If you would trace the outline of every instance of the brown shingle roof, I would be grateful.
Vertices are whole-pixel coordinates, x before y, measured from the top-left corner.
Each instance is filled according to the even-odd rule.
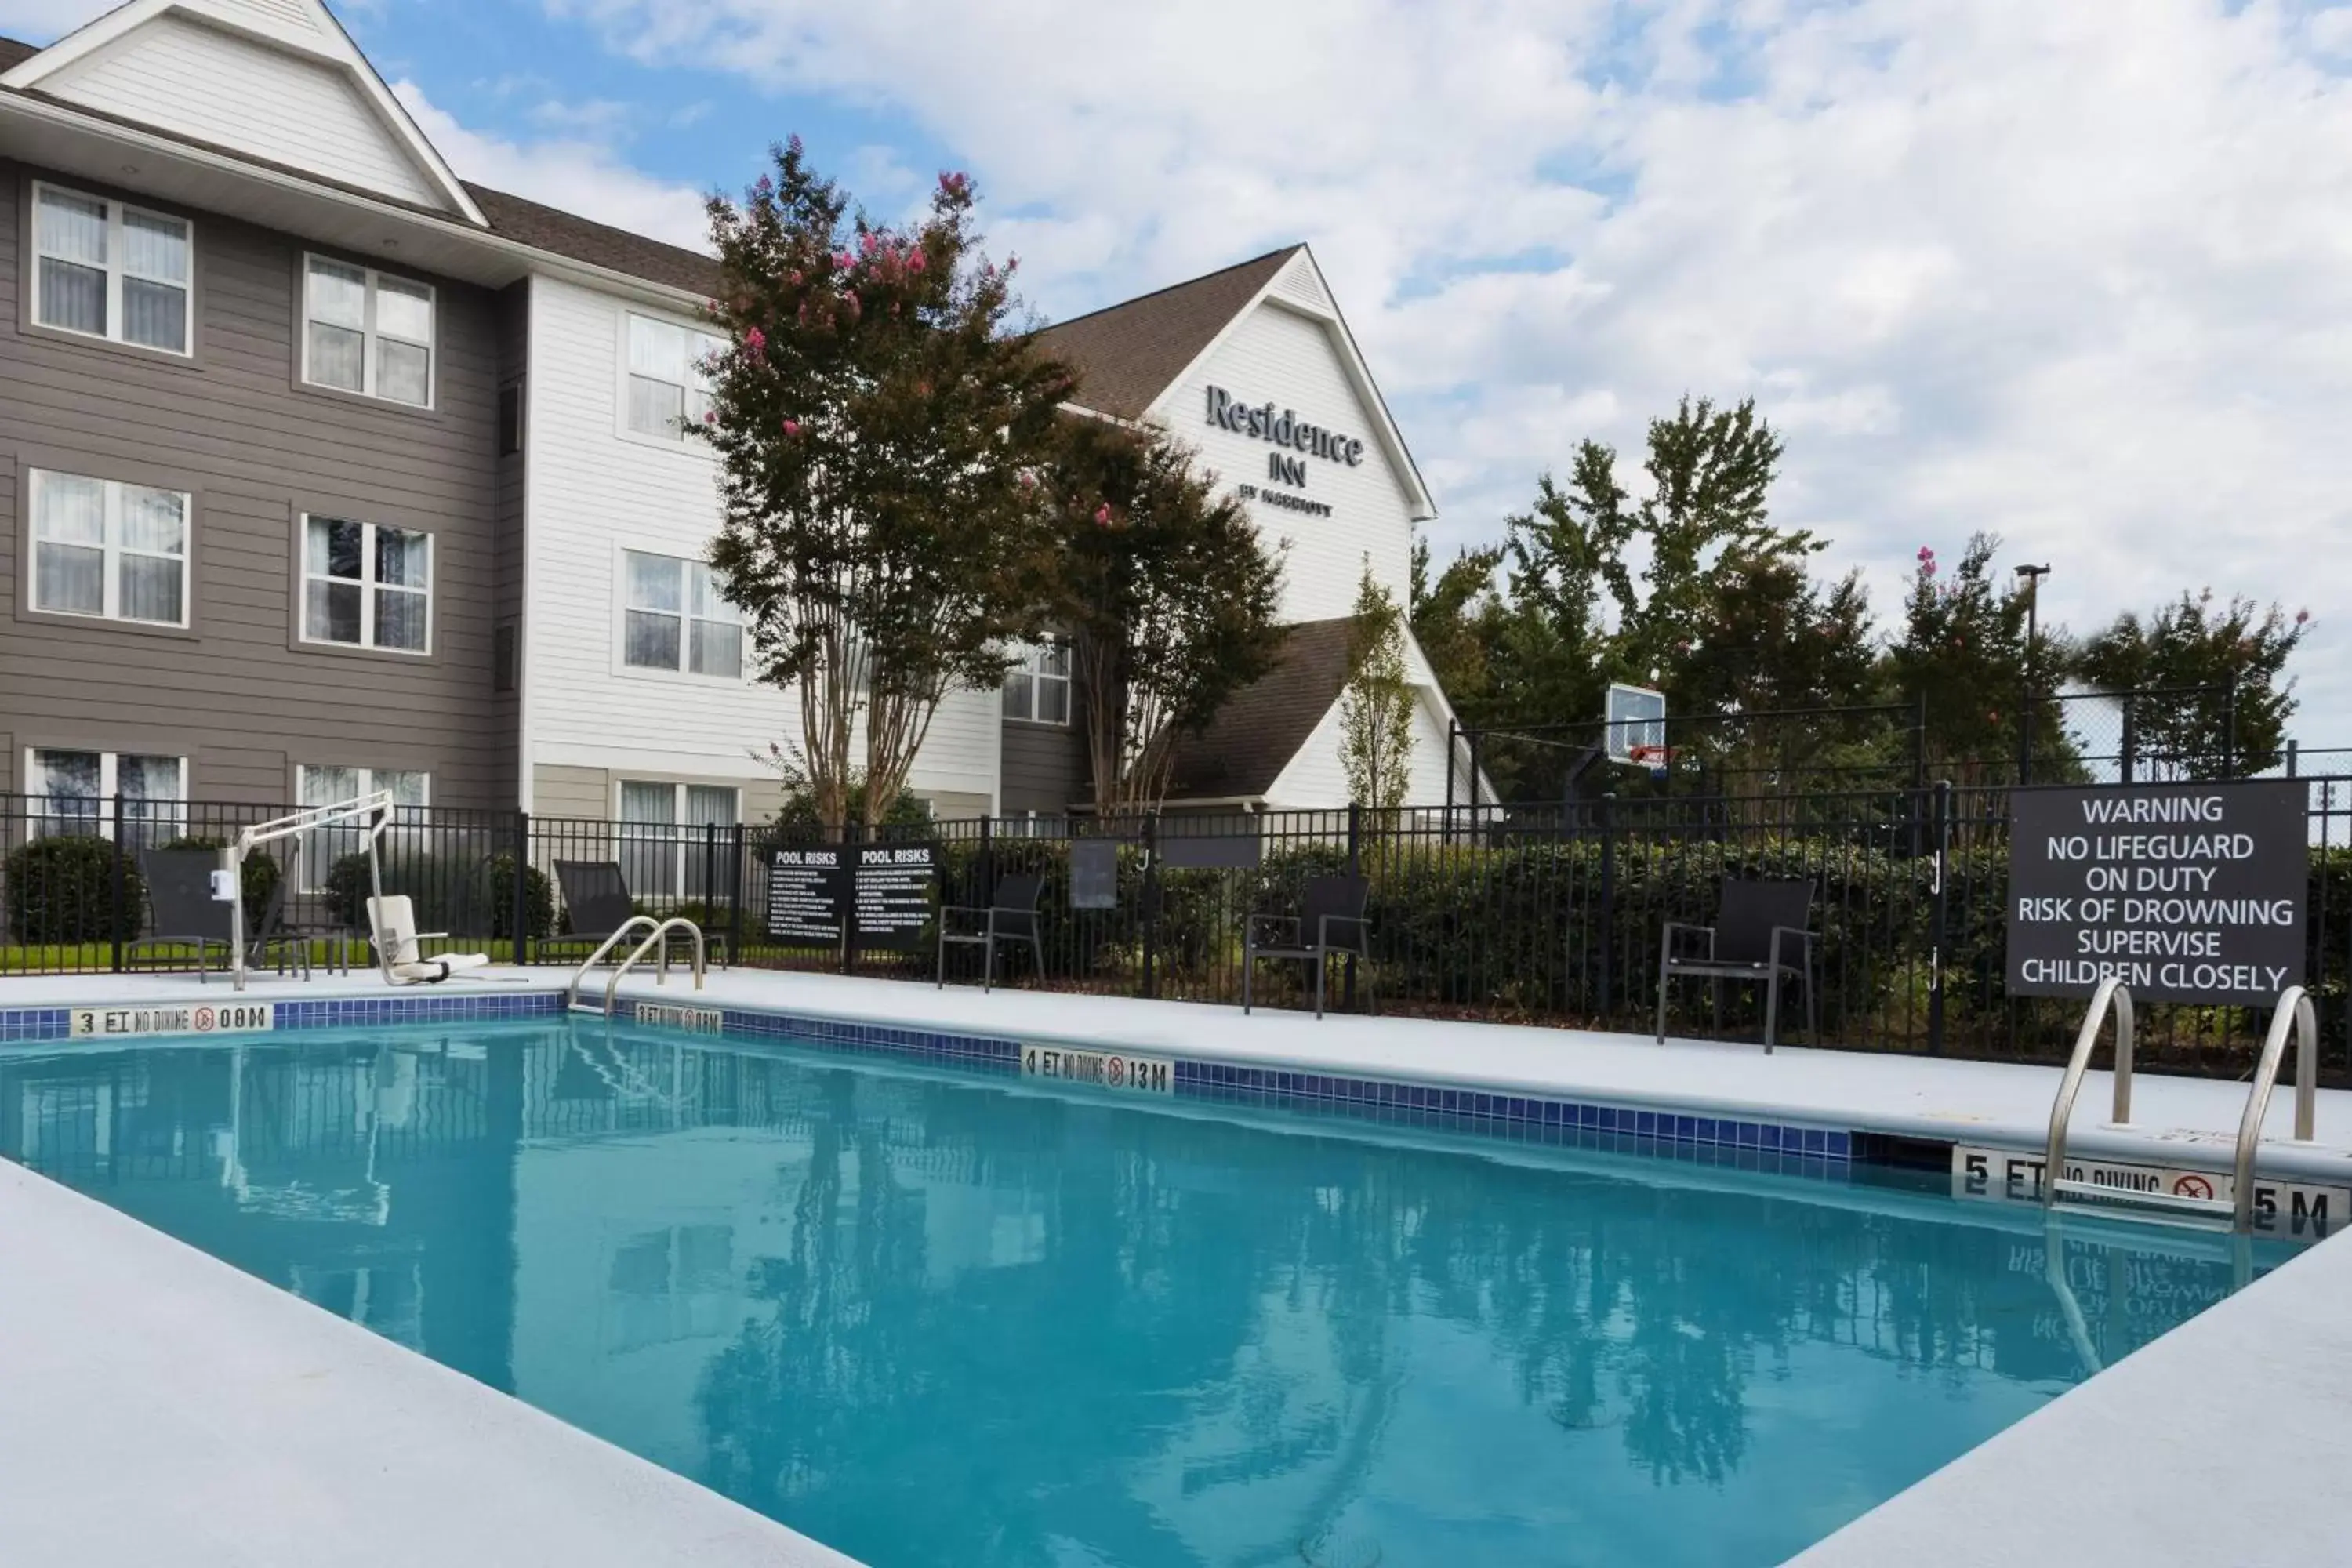
[[[629,275],[709,296],[716,290],[720,271],[711,257],[575,216],[519,196],[465,182],[465,186],[497,234],[536,248]]]
[[[1294,245],[1205,276],[1043,329],[1035,341],[1076,373],[1078,384],[1072,400],[1091,410],[1122,419],[1136,420],[1299,248]]]
[[[1202,732],[1180,742],[1172,773],[1171,801],[1262,797],[1307,742],[1345,687],[1351,619],[1343,617],[1293,625],[1288,629],[1278,663],[1271,672],[1228,700]]]
[[[41,51],[40,47],[0,37],[0,71],[10,69]]]

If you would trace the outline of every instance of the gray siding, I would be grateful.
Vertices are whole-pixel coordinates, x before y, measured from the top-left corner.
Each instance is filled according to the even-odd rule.
[[[1076,724],[1053,725],[1005,719],[1003,732],[1001,786],[1003,808],[1008,816],[1032,812],[1056,816],[1090,797],[1089,771],[1083,730]]]
[[[186,755],[196,797],[278,802],[289,795],[296,763],[429,769],[437,805],[509,805],[514,800],[514,703],[491,692],[492,627],[500,605],[496,398],[502,360],[499,300],[484,289],[436,279],[436,408],[421,412],[301,386],[298,377],[299,240],[193,210],[195,242],[193,361],[76,340],[29,325],[28,170],[0,162],[0,730],[10,736],[5,779],[18,786],[26,747],[62,746]],[[185,489],[194,495],[189,628],[171,632],[31,613],[25,471],[35,467]],[[297,519],[305,510],[431,531],[434,537],[432,639],[426,658],[297,646]],[[100,187],[167,211],[173,204]]]

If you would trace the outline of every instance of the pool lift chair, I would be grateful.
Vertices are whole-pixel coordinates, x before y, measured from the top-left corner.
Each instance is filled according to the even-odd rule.
[[[380,971],[387,985],[436,984],[490,965],[488,953],[423,955],[420,943],[449,933],[416,931],[413,902],[408,896],[383,894],[380,842],[396,809],[390,791],[378,791],[338,803],[310,808],[243,828],[224,856],[227,866],[215,876],[226,879],[231,921],[235,989],[245,990],[249,972],[242,871],[246,858],[259,847],[331,827],[358,827],[362,833],[368,859],[370,893],[365,906]]]
[[[2111,1126],[2130,1125],[2135,1014],[2128,986],[2111,975],[2095,992],[2052,1107],[2038,1196],[2052,1216],[2067,1210],[2108,1217],[2183,1225],[2249,1237],[2254,1232],[2256,1167],[2263,1124],[2291,1034],[2295,1039],[2297,1063],[2293,1139],[2305,1145],[2315,1140],[2319,1035],[2314,1004],[2303,986],[2290,986],[2279,996],[2252,1077],[2236,1134],[2229,1196],[2214,1194],[2210,1179],[2198,1182],[2205,1191],[2137,1189],[2067,1177],[2068,1127],[2085,1072],[2108,1013],[2116,1016]]]

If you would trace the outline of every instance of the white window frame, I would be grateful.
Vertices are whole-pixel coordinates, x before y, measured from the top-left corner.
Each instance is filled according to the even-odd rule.
[[[432,410],[436,405],[439,361],[437,342],[439,322],[437,287],[404,272],[390,272],[331,255],[305,251],[302,261],[300,342],[301,378],[305,384],[347,395],[364,396],[402,407]],[[364,274],[362,388],[357,391],[314,379],[310,361],[311,289],[314,262],[355,270]],[[379,285],[384,278],[424,291],[431,318],[431,340],[421,344],[409,338],[378,332]],[[420,404],[392,396],[378,389],[379,342],[381,338],[424,349],[426,354],[425,396]]]
[[[667,827],[672,836],[669,872],[661,889],[629,887],[634,899],[657,898],[681,903],[698,898],[708,903],[713,889],[704,889],[699,895],[688,890],[690,858],[701,842],[700,826],[687,820],[690,789],[726,790],[733,795],[732,821],[721,826],[724,833],[743,826],[743,787],[719,782],[679,781],[617,775],[614,778],[610,816],[615,830],[615,859],[625,867],[644,863],[649,847],[661,842],[655,838],[630,838],[629,827]],[[668,824],[625,821],[621,816],[627,785],[666,785],[672,790],[672,819]],[[730,839],[727,853],[733,852]]]
[[[669,549],[651,549],[616,542],[614,553],[615,616],[614,629],[614,668],[622,674],[659,679],[674,677],[722,685],[742,685],[752,678],[749,631],[737,606],[727,606],[737,617],[726,623],[692,614],[692,579],[687,569],[696,567],[711,571],[707,562],[673,554]],[[628,656],[628,616],[633,613],[668,615],[667,611],[640,610],[630,603],[631,581],[628,557],[632,554],[669,561],[678,568],[680,639],[678,664],[667,667],[633,662]],[[739,635],[738,673],[733,676],[698,672],[692,668],[694,626],[697,623],[733,625]]]
[[[1028,644],[1019,649],[1020,659],[1007,670],[1001,690],[1000,703],[1003,718],[1014,721],[1067,729],[1074,716],[1074,688],[1068,664],[1070,650],[1064,645]],[[1037,697],[1042,682],[1058,683],[1063,689],[1063,718],[1039,718]],[[1014,677],[1025,677],[1028,682],[1026,711],[1015,711],[1013,700]],[[1064,658],[1064,670],[1057,675],[1042,668],[1046,653],[1059,651]]]
[[[632,322],[640,320],[653,326],[679,331],[708,340],[712,350],[722,351],[728,346],[725,340],[704,327],[640,310],[625,310],[620,312],[615,386],[615,429],[623,438],[670,450],[697,450],[715,460],[716,453],[689,438],[682,423],[694,417],[691,395],[698,390],[708,396],[708,383],[688,384],[681,389],[689,395],[680,401],[685,411],[680,429],[666,434],[637,429],[631,422],[630,384],[634,377],[631,351]]]
[[[160,798],[177,804],[178,809],[139,820],[166,830],[152,834],[152,842],[159,844],[182,835],[184,829],[184,808],[189,797],[190,761],[186,755],[166,751],[128,752],[72,744],[36,744],[24,747],[22,763],[28,814],[39,824],[79,824],[85,818],[48,809],[49,795],[36,791],[40,777],[39,756],[42,752],[96,754],[100,760],[100,791],[94,801],[98,814],[94,821],[100,837],[113,837],[114,803],[120,788],[119,763],[124,754],[169,760],[177,764],[179,787],[174,795]],[[41,831],[55,832],[59,828],[45,826]]]
[[[32,260],[33,324],[41,330],[184,359],[194,358],[193,344],[196,316],[195,242],[193,220],[180,215],[80,190],[53,182],[37,180],[33,184],[27,249]],[[41,196],[45,191],[101,205],[106,208],[107,259],[100,268],[106,275],[107,331],[95,333],[70,327],[52,325],[43,319],[39,229]],[[182,343],[177,349],[135,342],[123,336],[122,282],[126,276],[183,289],[185,296]],[[128,271],[122,237],[123,219],[126,211],[181,226],[188,258],[188,276],[184,279],[155,278]]]
[[[299,642],[313,647],[422,658],[432,656],[437,626],[437,538],[434,531],[321,513],[298,513],[296,609]],[[360,525],[365,530],[362,551],[361,604],[362,611],[361,640],[352,643],[314,635],[309,622],[310,586],[312,582],[352,584],[353,579],[331,577],[312,572],[309,552],[310,525],[313,520]],[[425,646],[419,649],[381,645],[376,642],[376,595],[380,588],[414,594],[420,591],[405,584],[382,584],[377,578],[375,542],[379,527],[418,536],[425,541],[425,583],[421,591],[425,601]]]
[[[30,508],[28,525],[31,557],[26,580],[29,603],[35,613],[115,622],[129,626],[187,629],[191,624],[193,590],[191,562],[194,549],[194,518],[192,493],[163,486],[150,486],[31,467],[27,471]],[[67,548],[89,549],[87,543],[45,540],[40,533],[40,489],[51,479],[83,479],[103,485],[102,584],[100,611],[96,612],[52,606],[40,602],[39,551],[44,543],[56,543]],[[177,559],[180,565],[180,617],[174,622],[121,615],[120,564],[124,554],[152,560],[174,559],[153,552],[129,549],[119,542],[124,489],[140,489],[179,497],[182,511],[182,551]]]

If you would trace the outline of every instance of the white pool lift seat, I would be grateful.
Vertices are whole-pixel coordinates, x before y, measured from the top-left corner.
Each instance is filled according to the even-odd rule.
[[[405,895],[373,896],[365,902],[380,970],[387,984],[438,984],[471,971],[488,968],[491,957],[483,953],[422,955],[422,942],[447,936],[446,932],[418,933],[412,899]]]

